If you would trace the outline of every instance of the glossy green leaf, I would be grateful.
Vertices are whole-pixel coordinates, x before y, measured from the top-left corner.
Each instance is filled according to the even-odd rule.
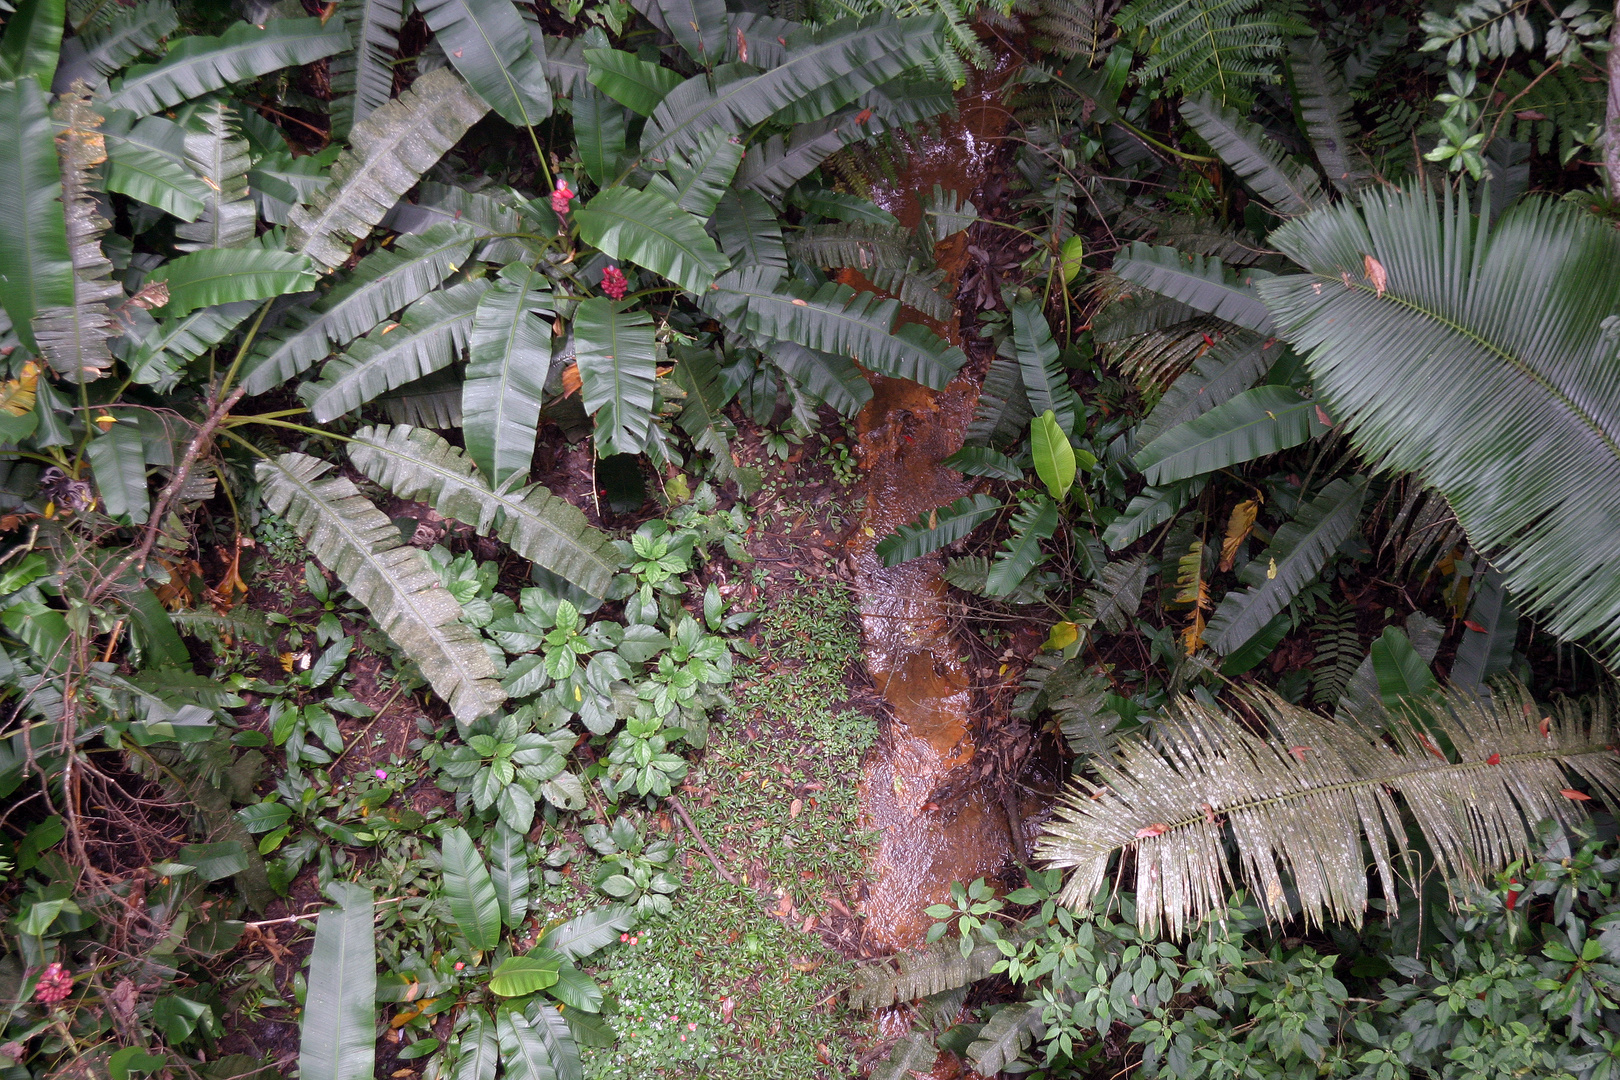
[[[541,58],[534,53],[527,27],[511,0],[423,0],[417,6],[435,35],[451,65],[483,100],[508,122],[519,127],[533,127],[552,113],[552,99]]]
[[[467,832],[458,826],[443,831],[441,846],[443,877],[442,892],[457,929],[471,948],[481,951],[493,950],[500,939],[501,920],[499,901],[489,872]]]
[[[574,323],[574,336],[583,407],[595,420],[596,453],[603,457],[619,453],[638,453],[645,445],[652,420],[657,358],[651,314],[641,310],[620,311],[612,300],[596,296],[579,302]]]
[[[371,1080],[375,1066],[376,996],[376,953],[373,926],[373,899],[370,890],[352,882],[334,882],[328,890],[338,906],[324,909],[317,920],[315,941],[310,957],[307,997],[302,1013],[299,1070],[301,1080]]]
[[[1041,544],[1053,535],[1059,522],[1059,505],[1045,496],[1038,495],[1023,501],[1012,519],[1013,535],[1003,541],[990,568],[985,587],[985,594],[989,596],[1005,596],[1014,592],[1043,559]]]
[[[306,255],[252,247],[202,250],[169,260],[147,277],[147,283],[166,282],[169,288],[169,303],[160,310],[164,316],[179,317],[201,308],[243,301],[262,300],[305,291],[314,286],[317,276],[313,263]]]
[[[586,49],[583,55],[589,66],[588,81],[605,95],[642,116],[650,115],[670,90],[682,82],[681,76],[675,71],[644,61],[629,53],[613,49]]]
[[[1060,502],[1064,499],[1073,484],[1077,470],[1075,453],[1066,430],[1057,421],[1052,410],[1048,409],[1032,420],[1030,432],[1032,455],[1036,471],[1052,498]]]
[[[105,512],[114,517],[124,519],[133,524],[143,524],[146,520],[149,507],[149,495],[146,477],[145,449],[139,428],[131,421],[114,423],[103,433],[91,439],[86,449]]]
[[[43,89],[51,87],[61,47],[66,10],[65,0],[20,0],[7,18],[0,42],[0,81],[31,78]]]
[[[508,957],[493,973],[489,983],[489,990],[498,996],[507,997],[524,996],[552,986],[557,982],[559,961],[538,959],[531,956]]]
[[[1169,430],[1137,452],[1134,460],[1152,485],[1162,485],[1215,471],[1290,448],[1328,430],[1321,420],[1317,403],[1286,387],[1266,386],[1245,392],[1197,418]]]
[[[574,212],[582,239],[615,259],[632,262],[673,281],[687,291],[703,294],[729,263],[706,232],[701,221],[664,196],[625,187],[613,187],[599,193]]]

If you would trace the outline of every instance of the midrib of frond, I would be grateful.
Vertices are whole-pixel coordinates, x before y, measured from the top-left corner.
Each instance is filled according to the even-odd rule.
[[[1606,431],[1597,418],[1581,407],[1562,390],[1505,347],[1497,344],[1465,325],[1389,291],[1382,298],[1377,297],[1375,290],[1362,282],[1347,281],[1342,277],[1315,274],[1309,275],[1336,286],[1347,284],[1352,288],[1373,294],[1375,298],[1393,302],[1448,329],[1474,343],[1502,361],[1529,382],[1541,388],[1547,395],[1558,403],[1606,447],[1616,466],[1620,470],[1620,443]]]
[[[1372,777],[1323,785],[1317,784],[1284,795],[1253,799],[1212,807],[1217,814],[1230,815],[1289,805],[1324,795],[1391,786],[1399,791],[1402,781],[1419,776],[1428,777],[1465,774],[1490,769],[1504,769],[1516,764],[1551,762],[1562,765],[1587,757],[1599,758],[1613,752],[1606,746],[1592,745],[1566,752],[1540,751],[1516,754],[1500,754],[1497,764],[1488,764],[1484,761],[1449,763],[1443,767],[1413,767]],[[1200,807],[1197,812],[1167,824],[1164,835],[1208,822],[1208,816]],[[1113,850],[1118,844],[1098,845],[1099,850]]]

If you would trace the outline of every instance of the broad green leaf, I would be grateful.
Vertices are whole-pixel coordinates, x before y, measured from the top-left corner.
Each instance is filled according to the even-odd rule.
[[[1199,476],[1160,487],[1149,486],[1131,499],[1124,512],[1104,529],[1103,540],[1110,550],[1119,551],[1171,519],[1193,498],[1202,492],[1207,483],[1207,477]]]
[[[1032,420],[1030,432],[1032,453],[1035,470],[1053,499],[1062,502],[1073,484],[1077,470],[1075,454],[1067,432],[1060,426],[1051,409],[1047,410]]]
[[[605,185],[620,166],[626,147],[626,113],[622,107],[588,84],[576,90],[571,101],[575,138],[581,161],[590,179],[599,186]]]
[[[979,494],[958,499],[946,506],[922,515],[912,524],[902,526],[877,544],[876,552],[885,566],[894,566],[937,550],[964,537],[980,524],[989,519],[1002,509],[1002,503],[987,495]]]
[[[726,256],[733,265],[786,271],[789,266],[779,220],[769,203],[758,192],[733,190],[724,194],[710,223]]]
[[[399,30],[403,27],[403,0],[342,0],[339,8],[350,27],[354,42],[354,49],[334,59],[331,65],[331,85],[336,96],[330,105],[334,137],[346,138],[354,126],[392,98]]]
[[[1055,532],[1060,517],[1057,503],[1041,494],[1023,501],[1012,519],[1013,535],[1003,542],[997,553],[986,580],[985,593],[990,596],[1004,596],[1013,593],[1030,573],[1043,559],[1040,545]]]
[[[139,428],[132,422],[114,422],[105,432],[91,439],[86,450],[106,513],[113,517],[125,519],[134,525],[146,522],[149,505],[144,446]]]
[[[605,596],[620,561],[610,538],[590,525],[579,510],[539,485],[495,492],[484,481],[467,454],[431,431],[409,427],[366,427],[357,432],[348,452],[357,469],[401,498],[428,503],[442,516],[469,524],[479,534],[496,536],[516,553],[594,596]]]
[[[528,995],[554,985],[558,980],[559,959],[539,960],[531,956],[515,956],[507,959],[493,972],[489,984],[489,990],[500,997],[514,997]]]
[[[92,85],[115,73],[143,52],[159,52],[159,43],[177,28],[179,21],[174,5],[167,0],[141,0],[130,7],[118,6],[116,11],[104,22],[65,42],[52,85],[53,92],[60,94],[69,91],[75,82],[82,80]]]
[[[1244,393],[1198,417],[1168,431],[1137,452],[1134,460],[1152,485],[1162,485],[1215,471],[1291,448],[1327,430],[1319,418],[1320,406],[1288,387],[1264,386]]]
[[[1155,247],[1134,241],[1116,257],[1113,270],[1119,277],[1265,336],[1272,335],[1272,315],[1255,291],[1254,284],[1272,275],[1253,269],[1231,271],[1217,258],[1185,253],[1170,247]]]
[[[1427,662],[1416,652],[1408,635],[1397,627],[1386,627],[1382,635],[1372,643],[1370,654],[1377,679],[1381,701],[1385,709],[1393,713],[1399,711],[1403,704],[1414,704],[1437,687],[1437,681]]]
[[[158,63],[134,67],[113,86],[104,103],[107,108],[126,109],[143,117],[232,84],[260,76],[284,67],[307,64],[350,48],[349,35],[340,19],[288,18],[271,20],[265,27],[236,22],[219,37],[183,36]]]
[[[151,149],[125,140],[106,137],[108,163],[105,185],[109,192],[125,195],[159,209],[183,221],[195,221],[203,212],[210,192],[205,184],[181,165]]]
[[[847,417],[854,418],[872,397],[871,384],[855,363],[846,357],[808,348],[793,342],[777,341],[763,350],[770,362],[806,391]]]
[[[267,505],[290,525],[314,555],[344,582],[350,595],[366,606],[379,627],[415,662],[438,694],[445,699],[459,722],[468,723],[497,709],[506,698],[494,678],[495,668],[479,637],[462,621],[462,607],[441,583],[437,572],[418,549],[402,544],[398,528],[345,478],[321,478],[332,465],[301,454],[290,453],[258,463],[257,474]]]
[[[1137,441],[1144,446],[1168,430],[1200,416],[1253,386],[1283,355],[1286,347],[1280,340],[1264,339],[1244,330],[1224,336],[1171,385],[1138,428]]]
[[[495,889],[503,925],[514,929],[522,924],[528,913],[530,885],[526,839],[524,835],[510,828],[503,822],[498,822],[489,835],[486,851],[490,860],[491,879]]]
[[[632,54],[614,49],[586,49],[583,55],[589,67],[588,81],[608,97],[642,116],[649,116],[668,92],[683,81],[677,72],[639,59]]]
[[[456,71],[494,111],[516,127],[533,127],[552,112],[552,99],[541,59],[534,53],[526,25],[511,0],[425,0],[417,5]]]
[[[1299,508],[1293,520],[1278,529],[1271,545],[1244,568],[1241,577],[1251,588],[1229,592],[1211,617],[1204,637],[1214,650],[1228,655],[1256,634],[1308,583],[1315,579],[1358,522],[1367,487],[1366,477],[1339,477],[1329,483],[1313,500]]]
[[[169,301],[160,311],[164,316],[179,317],[201,308],[243,301],[262,300],[305,291],[314,286],[318,276],[311,261],[306,255],[252,247],[246,248],[202,250],[172,259],[147,276],[147,283],[166,282],[169,288]]]
[[[635,926],[636,916],[634,908],[625,904],[610,904],[588,911],[546,931],[538,944],[562,954],[574,961],[581,961],[618,939],[619,934]]]
[[[251,300],[217,307],[199,309],[183,317],[166,319],[160,323],[142,339],[126,360],[132,382],[153,386],[160,394],[171,390],[178,381],[184,364],[223,341],[256,310],[257,304]]]
[[[1068,374],[1059,360],[1059,352],[1038,300],[1014,305],[1012,309],[1013,335],[1026,393],[1032,412],[1053,412],[1058,425],[1065,434],[1075,431],[1078,405],[1072,390],[1068,385]]]
[[[574,321],[574,336],[583,407],[595,420],[596,452],[600,458],[620,453],[637,453],[644,449],[652,419],[657,359],[651,315],[643,310],[618,311],[614,302],[601,296],[580,301]]]
[[[1245,120],[1237,110],[1224,107],[1207,93],[1181,102],[1180,113],[1188,123],[1230,167],[1281,215],[1290,216],[1304,213],[1325,201],[1319,176],[1313,169],[1290,160],[1286,151],[1257,124]]]
[[[62,189],[53,122],[47,112],[44,92],[33,79],[24,79],[0,85],[0,302],[22,344],[37,352],[32,324],[35,315],[44,309],[72,305],[75,299],[73,269],[61,199]]]
[[[992,358],[990,366],[983,379],[974,418],[965,434],[965,442],[970,445],[1006,444],[1022,438],[1028,423],[1034,416],[1023,382],[1021,366],[1015,357],[997,356]]]
[[[256,209],[248,191],[246,175],[250,162],[248,142],[238,136],[233,112],[220,102],[213,102],[193,114],[193,128],[185,132],[184,140],[187,163],[208,189],[203,213],[193,222],[175,226],[176,248],[183,251],[197,251],[212,248],[241,247],[255,239],[257,218]]]
[[[500,1048],[496,1022],[483,1008],[474,1007],[468,1011],[467,1024],[459,1036],[459,1051],[449,1080],[495,1080],[500,1056]]]
[[[299,389],[317,422],[327,423],[386,392],[402,387],[458,361],[466,345],[478,304],[492,284],[486,279],[474,279],[422,297],[404,311],[398,324],[388,324],[351,343],[346,353],[324,366],[320,379]],[[460,382],[453,388],[459,404]]]
[[[703,223],[664,196],[625,187],[613,187],[600,192],[574,213],[582,239],[615,259],[632,262],[673,281],[688,291],[702,295],[729,263],[703,228]]]
[[[300,1080],[371,1080],[375,1066],[376,996],[376,953],[373,926],[373,898],[370,891],[356,883],[338,881],[328,887],[337,906],[324,909],[318,918],[307,983],[307,998],[302,1012],[299,1069]]]
[[[604,999],[602,989],[590,975],[571,965],[565,965],[558,970],[558,980],[549,990],[549,994],[569,1008],[595,1014],[600,1012]],[[567,1031],[565,1023],[560,1030]]]
[[[0,42],[0,81],[32,79],[43,89],[51,87],[61,47],[66,9],[65,0],[19,0],[13,12],[8,16]]]
[[[716,131],[705,134],[689,154],[672,153],[664,163],[668,176],[655,176],[648,181],[647,190],[663,194],[685,210],[705,219],[714,213],[721,197],[727,190],[743,157],[743,146],[737,138]]]
[[[560,1080],[546,1044],[522,1014],[507,1006],[499,1011],[497,1018],[503,1062],[506,1080]]]
[[[375,250],[314,307],[290,316],[292,325],[265,336],[243,368],[241,381],[251,395],[265,392],[304,371],[326,355],[386,321],[388,315],[403,308],[432,291],[468,259],[475,241],[471,227],[450,223],[434,226],[422,234],[401,237],[393,247]]]
[[[966,446],[940,463],[945,466],[971,476],[984,476],[1016,482],[1023,479],[1025,473],[1012,458],[1002,452],[985,447]]]
[[[241,873],[248,868],[248,860],[240,841],[224,841],[220,842],[184,845],[176,852],[175,861],[194,867],[198,880],[212,882]],[[365,897],[366,902],[370,900],[369,893]],[[317,934],[320,924],[317,920]]]
[[[501,923],[499,901],[489,872],[467,832],[458,826],[444,830],[441,846],[443,881],[442,891],[455,926],[472,949],[486,952],[494,949],[500,938]]]
[[[1314,34],[1289,42],[1288,69],[1300,115],[1318,161],[1327,178],[1342,194],[1352,195],[1371,178],[1371,164],[1357,146],[1358,127],[1352,117],[1353,101],[1337,64],[1328,58],[1326,46],[1320,36]]]
[[[295,208],[289,216],[288,247],[307,253],[326,269],[337,268],[349,259],[352,241],[364,239],[420,177],[489,110],[450,69],[440,69],[419,77],[405,93],[379,107],[353,128],[349,145],[333,166],[331,183],[314,197],[310,206]]]
[[[1488,679],[1504,674],[1512,668],[1519,625],[1517,607],[1508,593],[1501,576],[1493,567],[1475,576],[1473,598],[1448,678],[1452,686],[1464,688],[1478,687]]]
[[[463,418],[466,449],[493,487],[499,488],[514,476],[527,477],[534,453],[545,381],[551,365],[550,323],[537,315],[552,310],[547,277],[534,268],[514,263],[479,301],[469,336],[469,361],[463,386]]]
[[[655,25],[668,34],[678,43],[692,61],[701,67],[711,67],[729,57],[728,27],[734,25],[723,0],[633,0],[634,6]]]

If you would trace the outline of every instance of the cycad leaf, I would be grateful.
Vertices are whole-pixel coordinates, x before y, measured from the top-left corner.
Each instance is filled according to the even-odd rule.
[[[893,566],[938,550],[964,537],[980,524],[992,517],[1002,509],[1002,504],[988,495],[979,494],[958,499],[946,506],[922,515],[912,524],[900,526],[895,532],[878,543],[876,553],[886,566]]]
[[[1173,518],[1189,501],[1200,493],[1207,483],[1207,477],[1198,476],[1162,486],[1149,486],[1131,499],[1124,512],[1105,529],[1102,538],[1110,550],[1118,551],[1139,539],[1153,529]]]
[[[86,450],[105,510],[112,517],[125,518],[135,525],[146,522],[149,503],[145,469],[145,453],[140,431],[134,424],[119,422],[110,426],[106,432],[90,440]]]
[[[350,48],[349,34],[340,19],[292,18],[272,20],[263,28],[247,23],[236,23],[218,37],[186,36],[173,45],[159,63],[132,68],[104,100],[105,107],[125,109],[144,117],[206,93],[289,66],[307,64]]]
[[[403,0],[343,0],[340,9],[348,22],[354,41],[353,50],[334,60],[331,66],[331,83],[336,96],[331,107],[333,135],[345,138],[355,125],[391,99],[394,80],[394,56],[398,48],[398,34],[403,24]]]
[[[255,239],[257,218],[255,207],[249,193],[246,175],[250,164],[248,142],[238,136],[231,109],[218,101],[199,111],[196,121],[203,130],[188,130],[185,135],[185,152],[188,164],[209,189],[204,201],[204,211],[194,222],[175,226],[176,248],[185,251],[242,246]]]
[[[257,472],[267,505],[290,524],[313,554],[342,580],[352,596],[366,606],[379,626],[417,666],[460,721],[468,723],[496,709],[506,697],[494,678],[495,668],[478,636],[461,620],[461,606],[440,582],[439,576],[420,550],[401,544],[398,528],[345,478],[321,478],[331,465],[305,455],[291,452],[259,463]]]
[[[1326,46],[1318,35],[1293,40],[1288,49],[1289,69],[1303,123],[1319,162],[1328,179],[1343,194],[1352,195],[1370,179],[1370,165],[1355,143],[1358,130],[1351,116],[1352,102],[1341,72],[1328,58]]]
[[[703,133],[713,129],[735,134],[775,117],[788,124],[808,123],[825,117],[864,93],[939,55],[943,48],[942,23],[936,15],[904,19],[883,15],[867,18],[845,18],[819,30],[806,31],[782,64],[760,74],[745,65],[722,65],[710,75],[696,75],[670,92],[653,112],[643,134],[640,151],[643,157],[658,158],[691,149]]]
[[[60,64],[55,74],[52,89],[59,94],[68,91],[76,81],[82,80],[94,84],[116,72],[143,52],[151,51],[178,26],[178,15],[170,0],[143,0],[132,7],[119,7],[107,22],[65,43]]]
[[[643,310],[617,311],[614,302],[601,296],[580,301],[574,321],[574,338],[584,411],[595,417],[595,439],[598,456],[640,452],[645,446],[652,417],[657,358],[651,314]]]
[[[622,187],[610,187],[579,208],[575,215],[581,238],[613,258],[635,263],[674,282],[687,291],[700,294],[706,292],[716,276],[727,268],[727,261],[703,228],[703,223],[663,195]]]
[[[22,344],[37,352],[32,326],[35,315],[46,308],[69,306],[74,304],[74,281],[61,196],[62,192],[54,126],[46,108],[45,94],[33,79],[0,84],[0,300]]]
[[[1229,655],[1261,630],[1308,583],[1314,579],[1357,524],[1368,484],[1364,477],[1334,479],[1311,502],[1301,507],[1292,521],[1279,528],[1270,547],[1245,567],[1242,577],[1252,588],[1228,593],[1210,619],[1204,639],[1218,652]]]
[[[307,253],[326,268],[338,267],[350,257],[350,240],[364,239],[409,188],[488,110],[454,73],[443,68],[418,78],[405,93],[375,110],[351,131],[350,145],[333,166],[331,183],[314,198],[311,206],[295,208],[290,215],[289,248]]]
[[[1236,173],[1281,215],[1303,214],[1326,200],[1314,169],[1290,160],[1282,147],[1268,138],[1261,127],[1243,119],[1237,111],[1220,105],[1208,94],[1183,102],[1179,110],[1186,121]]]
[[[1620,487],[1620,385],[1611,317],[1620,307],[1620,236],[1565,204],[1534,198],[1511,208],[1488,231],[1470,214],[1466,199],[1383,192],[1364,195],[1364,213],[1346,205],[1326,209],[1283,227],[1270,240],[1311,272],[1261,283],[1261,292],[1289,341],[1305,355],[1315,386],[1367,459],[1416,475],[1447,498],[1472,543],[1501,571],[1511,592],[1542,614],[1544,627],[1567,639],[1593,634],[1595,651],[1612,664],[1620,657],[1620,504],[1612,496]],[[1388,276],[1380,290],[1368,276],[1369,258]]]
[[[1014,532],[998,550],[986,581],[985,594],[989,596],[1005,596],[1015,591],[1027,576],[1043,558],[1040,548],[1041,543],[1052,536],[1058,523],[1059,509],[1057,503],[1047,496],[1039,495],[1022,502],[1012,521]]]
[[[588,911],[547,930],[538,943],[542,947],[556,951],[577,962],[618,940],[618,934],[635,926],[635,910],[628,904],[608,904]]]
[[[254,248],[207,249],[172,259],[147,276],[147,283],[166,282],[169,287],[169,302],[160,312],[168,316],[183,316],[197,309],[243,301],[261,300],[312,289],[318,277],[310,260],[306,255]]]
[[[664,194],[683,209],[704,219],[713,214],[723,193],[727,190],[743,157],[743,149],[740,140],[716,131],[706,133],[689,154],[672,154],[666,159],[667,179],[657,178],[648,184],[651,191],[656,182]]]
[[[1037,416],[1050,410],[1064,433],[1074,432],[1076,419],[1076,399],[1068,383],[1068,374],[1059,360],[1059,351],[1038,300],[1012,305],[1013,338],[1021,370],[1023,384],[1030,407]]]
[[[500,940],[501,914],[496,891],[487,867],[467,832],[459,826],[447,829],[442,833],[441,852],[443,880],[442,893],[456,928],[471,948],[481,951],[492,951]]]
[[[1437,756],[1423,731],[1397,721],[1381,736],[1330,721],[1264,693],[1247,698],[1248,709],[1271,724],[1275,737],[1258,736],[1243,723],[1188,699],[1178,702],[1179,720],[1155,725],[1152,744],[1132,736],[1122,740],[1117,757],[1092,761],[1099,779],[1073,783],[1036,852],[1057,866],[1077,868],[1062,896],[1069,906],[1084,907],[1103,882],[1113,853],[1134,847],[1138,922],[1144,934],[1156,935],[1164,925],[1173,936],[1227,902],[1232,875],[1224,845],[1233,842],[1246,884],[1271,916],[1287,918],[1292,893],[1308,921],[1346,920],[1358,926],[1369,903],[1368,857],[1382,884],[1383,901],[1394,915],[1396,865],[1405,866],[1408,812],[1439,864],[1438,880],[1477,884],[1516,858],[1530,858],[1536,824],[1547,817],[1571,825],[1585,815],[1563,792],[1574,773],[1612,802],[1620,793],[1620,760],[1607,747],[1614,740],[1611,700],[1541,706],[1519,691],[1505,690],[1489,700],[1454,691],[1432,704],[1426,728],[1454,745],[1456,761]],[[1547,736],[1537,729],[1550,712]]]
[[[503,821],[497,821],[493,830],[487,834],[489,838],[486,848],[490,861],[490,874],[497,898],[501,920],[506,927],[515,929],[522,924],[528,913],[530,884],[526,839],[524,835],[512,829]]]
[[[594,596],[605,596],[619,562],[612,540],[591,526],[577,508],[538,485],[500,493],[491,492],[467,454],[431,431],[403,426],[361,428],[348,450],[355,467],[400,498],[428,503],[442,516],[469,524],[480,535],[495,535],[517,553]]]
[[[318,423],[327,423],[386,393],[455,363],[466,346],[477,306],[492,284],[486,279],[476,279],[428,294],[406,308],[397,325],[387,325],[352,343],[342,356],[330,362],[322,371],[320,380],[300,389]]]
[[[296,314],[294,326],[268,336],[243,367],[242,383],[251,395],[265,392],[303,372],[330,352],[383,323],[388,315],[405,307],[434,289],[467,260],[475,241],[471,227],[451,223],[438,225],[421,234],[401,237],[394,247],[378,249],[361,261],[350,275],[311,310]]]
[[[324,909],[318,917],[307,982],[307,999],[302,1013],[299,1070],[301,1080],[371,1080],[375,1066],[376,994],[376,954],[373,924],[373,898],[370,890],[356,883],[339,881],[329,886],[329,893],[338,906]]]
[[[599,186],[605,185],[618,168],[626,147],[627,115],[623,107],[588,84],[575,90],[571,103],[575,137],[581,160],[589,177]]]
[[[640,59],[629,53],[613,49],[586,49],[583,55],[589,67],[588,81],[605,95],[642,116],[649,116],[668,93],[683,80],[677,72]]]
[[[1285,347],[1280,341],[1240,331],[1223,337],[1172,384],[1138,428],[1136,439],[1144,446],[1172,428],[1201,416],[1253,386],[1279,359]]]
[[[1169,247],[1154,247],[1135,241],[1116,258],[1113,269],[1118,276],[1185,304],[1263,335],[1272,334],[1272,316],[1253,288],[1254,283],[1271,275],[1253,269],[1245,269],[1239,273],[1231,272],[1216,258],[1193,254],[1185,254]]]
[[[515,263],[503,272],[503,278],[479,300],[469,336],[469,362],[463,387],[463,420],[466,450],[496,488],[515,476],[527,476],[533,459],[545,381],[551,365],[550,324],[535,313],[551,311],[547,277],[534,268]]]
[[[1265,386],[1240,394],[1224,404],[1161,435],[1137,453],[1134,460],[1151,484],[1161,485],[1214,471],[1293,447],[1326,430],[1318,416],[1318,405],[1287,387]]]
[[[454,68],[496,113],[517,127],[533,127],[552,113],[552,99],[541,59],[534,53],[528,29],[511,0],[425,0],[417,5]]]
[[[749,268],[723,277],[713,303],[743,310],[746,327],[760,336],[795,342],[813,349],[851,357],[873,372],[912,380],[936,389],[943,388],[966,359],[960,350],[919,325],[909,324],[893,330],[899,311],[898,301],[860,292],[833,282],[814,290],[780,278],[776,272]]]

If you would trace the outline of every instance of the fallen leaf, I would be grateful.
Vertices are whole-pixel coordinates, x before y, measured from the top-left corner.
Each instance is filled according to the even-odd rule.
[[[1206,823],[1212,825],[1216,823],[1216,815],[1212,806],[1208,803],[1203,803],[1202,808],[1205,815]]]
[[[735,1006],[735,1000],[728,996],[722,999],[721,1006],[721,1019],[722,1023],[729,1023],[733,1022]]]
[[[1496,765],[1500,764],[1500,753],[1492,753],[1485,761],[1486,764],[1491,765]]]
[[[1486,627],[1472,620],[1465,620],[1464,625],[1470,631],[1482,633],[1488,632]]]
[[[1364,255],[1364,267],[1366,275],[1373,285],[1377,296],[1381,298],[1387,289],[1387,272],[1380,262],[1369,255]]]
[[[1573,789],[1561,789],[1560,794],[1573,801],[1591,801],[1591,796]]]
[[[1250,499],[1238,503],[1231,511],[1222,545],[1219,571],[1228,572],[1233,568],[1238,548],[1249,535],[1254,526],[1260,505],[1258,499]]]
[[[1448,760],[1446,756],[1437,745],[1426,735],[1419,733],[1416,737],[1420,743],[1426,750],[1444,762]]]
[[[808,307],[807,301],[797,298],[795,298],[790,301],[795,306]]]
[[[1307,746],[1290,746],[1289,753],[1294,756],[1297,760],[1304,761],[1306,753],[1314,748]]]
[[[1318,404],[1315,408],[1316,416],[1320,423],[1327,427],[1332,427],[1333,423],[1330,417]]]
[[[1543,718],[1540,722],[1538,729],[1541,736],[1545,738],[1550,738],[1551,716]]]
[[[567,398],[582,388],[582,378],[579,372],[577,363],[570,363],[562,372],[561,379],[563,390],[563,396]]]
[[[1160,836],[1169,830],[1169,825],[1162,823],[1153,823],[1138,830],[1136,834],[1136,839]]]
[[[796,819],[802,811],[803,807],[803,800],[796,798],[791,803],[789,809],[790,819]]]

